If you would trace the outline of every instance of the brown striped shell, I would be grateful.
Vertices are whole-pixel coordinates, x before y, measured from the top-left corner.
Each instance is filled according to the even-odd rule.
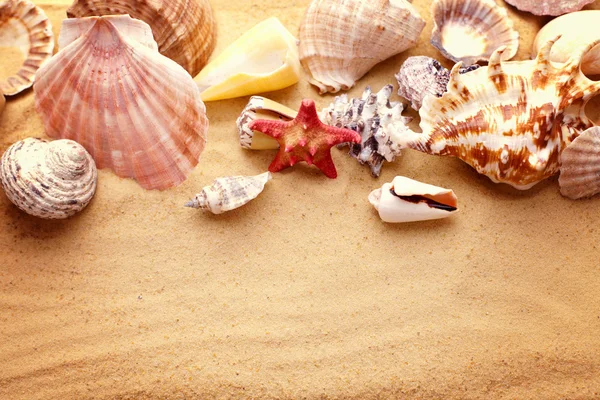
[[[597,42],[575,49],[570,60],[564,64],[554,64],[549,61],[550,50],[557,38],[544,45],[536,59],[529,61],[501,62],[501,58],[504,48],[499,49],[492,55],[489,65],[459,76],[460,62],[452,69],[448,90],[441,98],[427,96],[420,111],[422,133],[413,132],[402,137],[401,145],[431,154],[456,156],[495,182],[507,183],[519,189],[525,189],[558,172],[560,165],[560,154],[567,145],[584,130],[592,126],[593,122],[585,116],[584,108],[589,99],[600,91],[600,83],[589,79],[580,71],[580,64],[583,57]]]
[[[0,45],[8,47],[14,47],[19,49],[25,57],[25,62],[17,73],[0,82],[0,92],[7,96],[15,95],[31,87],[34,81],[36,71],[52,56],[54,48],[54,37],[51,24],[43,10],[26,0],[8,0],[0,3]]]
[[[594,2],[596,0],[505,0],[507,3],[512,5],[522,11],[526,11],[536,15],[545,15],[556,16],[580,10],[586,5]]]
[[[71,216],[85,208],[92,198],[95,192],[97,180],[97,171],[93,159],[82,146],[72,140],[59,140],[51,142],[36,138],[28,138],[14,144],[7,149],[0,161],[0,182],[9,200],[26,213],[42,218],[51,219],[62,219]]]
[[[125,15],[64,20],[59,42],[66,46],[38,71],[34,87],[36,108],[42,119],[47,133],[51,137],[72,139],[83,145],[90,152],[99,168],[109,168],[122,177],[133,177],[145,189],[164,189],[180,184],[195,166],[205,145],[208,121],[199,90],[191,77],[181,66],[158,52],[149,25]]]
[[[76,0],[67,11],[68,18],[75,18],[121,14],[128,14],[133,18],[142,20],[150,25],[161,54],[172,59],[182,66],[193,76],[197,75],[207,62],[216,44],[216,22],[209,0]]]

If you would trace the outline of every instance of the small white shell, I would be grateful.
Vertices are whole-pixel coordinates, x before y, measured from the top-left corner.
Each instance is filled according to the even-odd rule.
[[[592,127],[585,131],[566,147],[561,154],[561,164],[559,182],[561,193],[562,195],[571,199],[577,199],[594,196],[595,194],[600,193],[600,127]]]
[[[423,183],[397,175],[391,183],[385,183],[382,187],[371,192],[368,198],[371,204],[377,209],[382,220],[391,223],[408,222],[428,220],[445,218],[457,212],[457,198],[452,190]]]
[[[95,192],[97,179],[97,172],[95,164],[89,153],[79,144],[71,140],[58,140],[51,142],[42,139],[28,138],[14,144],[7,149],[0,161],[0,182],[9,200],[26,213],[42,218],[51,219],[63,219],[73,215],[85,208],[92,198]]]
[[[269,171],[262,174],[254,176],[239,176],[216,178],[212,185],[204,187],[193,199],[185,204],[186,207],[197,208],[217,214],[219,214],[241,207],[258,196],[263,190],[265,184],[273,177]]]

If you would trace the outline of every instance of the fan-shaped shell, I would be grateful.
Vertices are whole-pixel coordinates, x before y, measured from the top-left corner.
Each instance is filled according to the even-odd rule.
[[[83,145],[93,156],[99,168],[111,168],[118,176],[135,178],[145,189],[163,189],[182,183],[196,164],[205,144],[208,121],[199,91],[189,74],[178,64],[158,53],[155,45],[150,49],[147,38],[153,35],[148,25],[141,21],[132,19],[128,16],[108,16],[77,20],[65,20],[65,26],[82,24],[82,35],[64,48],[39,71],[34,85],[36,108],[44,123],[47,134],[52,137],[73,139]],[[118,26],[132,25],[127,31],[138,32],[138,36],[124,37]],[[69,27],[66,31],[77,31],[77,27]],[[88,26],[91,19],[93,23],[87,31],[83,27]]]
[[[584,132],[571,143],[561,154],[561,164],[559,182],[561,194],[572,199],[576,199],[590,197],[600,192],[600,127],[592,127]]]
[[[42,218],[53,219],[62,219],[71,216],[85,208],[92,198],[95,192],[97,180],[97,171],[93,159],[82,146],[72,140],[59,140],[51,142],[35,138],[28,138],[14,144],[7,149],[0,162],[0,182],[8,198],[18,207],[29,214]]]
[[[551,61],[563,63],[569,60],[573,49],[578,47],[600,39],[600,31],[598,28],[598,21],[600,21],[600,10],[584,10],[563,15],[554,19],[544,26],[538,33],[535,39],[532,52],[532,58],[535,58],[542,45],[556,36],[561,35],[561,37],[553,47],[550,57]],[[600,74],[600,47],[597,47],[591,50],[584,56],[581,67],[584,74],[589,75],[595,75]]]
[[[513,24],[506,11],[503,7],[498,6],[494,0],[434,0],[431,6],[434,24],[431,40],[431,44],[439,50],[444,57],[454,61],[461,61],[467,65],[473,64],[480,61],[488,61],[493,51],[502,46],[507,46],[502,56],[504,61],[514,57],[518,49],[519,41],[519,33],[513,29]]]
[[[417,39],[426,24],[412,4],[405,0],[313,0],[310,5],[301,24],[299,37],[300,41],[299,49],[300,61],[311,77],[310,82],[319,88],[321,92],[337,92],[342,89],[348,89],[376,64],[415,45]]]
[[[224,177],[218,178],[209,186],[204,187],[192,200],[185,204],[186,207],[197,208],[217,214],[219,214],[241,207],[257,197],[263,191],[265,184],[273,177],[269,171],[255,176],[240,176]]]
[[[68,18],[75,18],[121,14],[128,14],[134,18],[142,20],[150,25],[161,54],[172,59],[182,66],[193,76],[199,73],[207,62],[216,44],[216,23],[209,0],[76,0],[67,11]]]
[[[594,0],[505,0],[507,3],[512,5],[522,11],[526,11],[536,15],[545,15],[556,16],[580,10],[586,5],[596,1]]]
[[[571,59],[565,64],[552,64],[549,60],[550,50],[556,39],[544,45],[535,61],[501,62],[501,55],[504,49],[500,49],[492,55],[489,65],[459,76],[460,63],[453,68],[447,92],[440,98],[427,96],[420,111],[422,134],[414,133],[401,137],[401,144],[431,154],[456,156],[474,167],[478,172],[486,175],[494,181],[507,183],[519,189],[525,189],[558,172],[560,152],[580,133],[594,124],[585,116],[584,108],[589,99],[600,91],[600,82],[591,81],[582,74],[579,67],[583,56],[595,43],[574,50]]]
[[[36,71],[52,56],[54,48],[54,37],[51,24],[43,10],[26,0],[7,0],[0,3],[0,42],[2,46],[19,48],[25,57],[25,62],[17,73],[0,82],[0,91],[7,96],[15,95],[31,87],[34,81]]]

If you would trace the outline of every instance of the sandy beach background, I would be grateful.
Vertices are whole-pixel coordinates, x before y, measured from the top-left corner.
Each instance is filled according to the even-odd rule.
[[[207,146],[196,169],[182,186],[164,192],[144,191],[135,181],[116,177],[109,169],[100,171],[97,195],[83,213],[64,221],[44,221],[25,215],[0,194],[0,399],[204,399],[208,398],[335,399],[417,398],[428,399],[587,399],[600,397],[600,287],[599,260],[600,198],[575,202],[561,197],[556,179],[550,179],[525,192],[494,184],[457,159],[433,157],[408,150],[394,164],[385,164],[379,180],[339,149],[331,151],[340,176],[331,181],[314,168],[302,164],[276,174],[259,199],[229,214],[214,217],[182,205],[217,176],[257,174],[266,171],[275,151],[251,152],[239,147],[235,121],[248,98],[234,100],[206,103],[211,126]],[[399,174],[454,190],[459,198],[460,214],[447,220],[399,225],[383,224],[367,200],[368,193]],[[215,56],[244,32],[267,17],[277,16],[295,35],[309,0],[212,0],[220,31]],[[10,99],[0,118],[0,152],[24,137],[45,135],[35,110],[32,90],[16,99]],[[429,43],[431,25],[428,0],[413,0],[427,24],[417,47],[376,66],[348,94],[356,98],[368,84],[375,90],[390,82],[408,55],[442,57]],[[334,96],[321,96],[304,80],[295,86],[266,95],[295,109],[303,98],[314,98],[319,108],[329,105]],[[518,59],[527,59],[535,34],[545,20],[507,8],[521,35]],[[51,18],[56,36],[70,0],[37,1]],[[18,68],[19,56],[2,50],[0,72]],[[600,0],[587,8],[600,8]]]

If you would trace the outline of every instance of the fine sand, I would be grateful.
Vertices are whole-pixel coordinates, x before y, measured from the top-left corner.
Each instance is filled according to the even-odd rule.
[[[235,122],[248,97],[206,104],[211,126],[199,165],[182,186],[163,192],[145,191],[133,180],[117,178],[110,170],[100,170],[97,194],[85,211],[66,221],[46,221],[27,216],[0,195],[0,399],[199,399],[216,398],[325,399],[588,399],[600,397],[600,275],[599,270],[600,198],[575,202],[561,197],[555,177],[523,193],[491,182],[457,159],[434,157],[408,150],[394,164],[386,164],[379,180],[339,149],[331,151],[340,177],[331,181],[313,167],[299,165],[276,174],[258,200],[230,213],[215,217],[182,205],[216,176],[264,173],[275,151],[251,152],[239,147]],[[398,225],[383,224],[367,200],[368,192],[399,175],[454,189],[459,199],[460,213],[446,220]],[[275,15],[295,34],[309,0],[212,0],[220,28],[216,54],[259,21]],[[44,137],[43,126],[35,111],[32,91],[9,101],[0,119],[0,151],[26,136]],[[390,82],[407,55],[441,56],[429,43],[432,25],[429,20],[417,47],[374,68],[348,94],[357,97],[368,84],[375,90]],[[299,84],[267,96],[295,108],[302,98],[314,98],[321,109],[334,98],[320,95],[304,79]],[[517,60],[527,58],[536,32],[545,20],[508,9],[522,36]],[[48,13],[57,36],[69,0],[38,1]],[[21,56],[2,52],[1,68],[15,67]],[[423,17],[429,18],[429,0],[413,0]]]

